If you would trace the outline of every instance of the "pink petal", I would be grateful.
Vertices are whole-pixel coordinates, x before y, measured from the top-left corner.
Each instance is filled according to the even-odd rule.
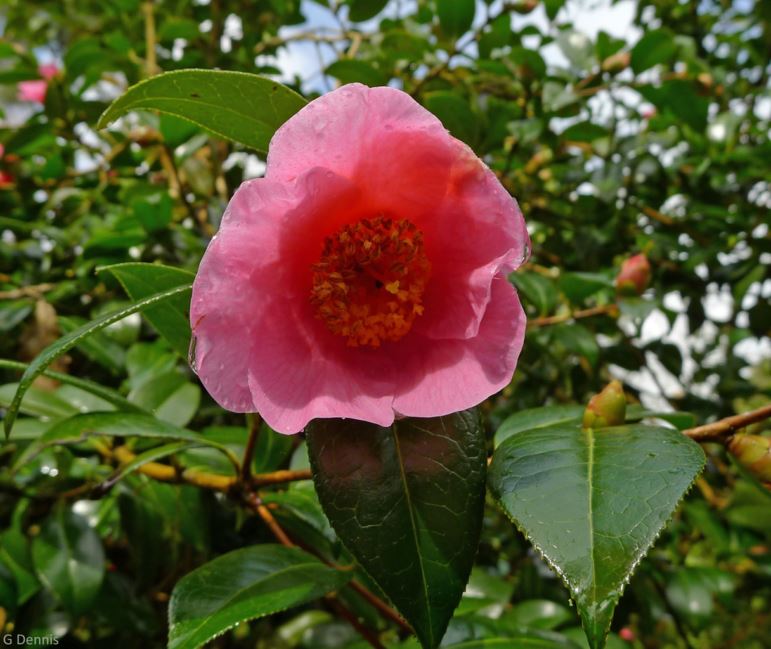
[[[395,363],[399,369],[394,400],[394,410],[403,416],[430,417],[444,415],[474,406],[507,385],[511,380],[524,339],[526,318],[515,290],[503,276],[493,279],[491,298],[476,337],[464,340],[427,340],[417,335],[411,335],[393,346]]]
[[[357,168],[373,154],[372,144],[389,132],[442,134],[446,133],[440,121],[403,92],[388,87],[368,88],[360,84],[348,84],[311,102],[289,120],[275,133],[271,142],[266,176],[276,180],[291,180],[312,167],[325,167],[344,177],[353,177]],[[409,154],[409,149],[403,149],[402,153]],[[388,150],[379,152],[389,154]]]
[[[267,423],[278,432],[289,434],[299,432],[314,418],[352,418],[387,426],[393,422],[393,367],[390,359],[378,350],[363,347],[357,348],[347,347],[345,340],[325,330],[323,325],[314,318],[309,306],[297,302],[283,301],[274,303],[256,328],[260,343],[251,359],[249,381],[257,408]]]

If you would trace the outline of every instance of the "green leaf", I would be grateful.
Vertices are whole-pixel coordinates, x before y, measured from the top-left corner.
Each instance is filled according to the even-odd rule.
[[[63,507],[58,507],[43,525],[40,534],[32,540],[32,556],[36,572],[47,588],[56,595],[65,607],[75,615],[86,613],[90,608],[101,586],[105,571],[105,557],[100,538],[89,525],[86,519]]]
[[[561,139],[570,141],[591,142],[600,138],[609,136],[609,131],[605,128],[589,121],[575,124],[567,128],[561,135]]]
[[[564,606],[549,600],[534,599],[520,602],[507,611],[501,616],[500,620],[518,627],[525,627],[531,629],[553,629],[574,618],[574,613]]]
[[[546,315],[554,309],[558,298],[558,293],[555,285],[552,280],[537,273],[525,272],[519,272],[509,276],[512,282],[525,298],[525,302],[535,306],[540,315]]]
[[[477,548],[484,503],[484,480],[486,464],[485,439],[476,411],[465,411],[448,416],[429,419],[404,419],[387,428],[352,420],[317,420],[307,430],[308,448],[317,492],[325,512],[341,541],[378,584],[413,627],[424,648],[431,649],[438,645],[465,587]]]
[[[111,104],[98,120],[97,128],[104,128],[121,116],[138,109],[150,109],[184,118],[219,136],[258,150],[265,152],[273,134],[285,121],[306,104],[305,100],[292,90],[270,79],[256,75],[232,71],[191,69],[168,72],[152,77],[133,86]]]
[[[585,408],[581,405],[557,405],[523,410],[513,414],[503,421],[495,434],[494,442],[496,447],[513,435],[520,432],[559,424],[574,423],[580,423]]]
[[[677,46],[673,34],[667,30],[663,29],[659,29],[645,33],[632,50],[631,53],[631,66],[634,72],[638,74],[658,64],[665,63],[671,60],[677,50]]]
[[[583,430],[577,425],[558,425],[517,433],[499,446],[491,463],[489,483],[492,494],[505,512],[523,532],[565,582],[576,602],[587,637],[594,649],[603,648],[615,605],[634,569],[653,543],[688,488],[704,465],[704,455],[698,444],[673,429],[641,426],[616,427],[597,430]]]
[[[448,645],[447,649],[579,649],[580,646],[556,633],[532,630],[520,630],[507,633],[505,637],[496,637],[465,641],[457,644]]]
[[[475,115],[470,106],[468,100],[464,99],[454,92],[448,91],[439,91],[426,94],[424,101],[426,108],[437,116],[452,135],[472,146],[478,139],[480,130],[479,125],[479,118]]]
[[[120,282],[129,297],[134,300],[140,300],[161,290],[171,289],[190,284],[194,278],[194,274],[181,269],[155,264],[130,262],[99,268],[98,272],[108,271]],[[171,298],[156,306],[144,310],[143,315],[168,342],[179,355],[186,359],[188,354],[191,334],[189,320],[190,297],[183,293]]]
[[[20,405],[25,393],[36,378],[55,360],[92,333],[101,330],[133,313],[140,312],[147,308],[179,295],[185,294],[190,291],[190,285],[185,285],[159,292],[149,296],[133,304],[113,312],[104,315],[78,328],[62,337],[44,350],[29,364],[20,381],[14,398],[5,415],[4,426],[6,438],[9,436]]]
[[[709,100],[699,94],[694,82],[680,79],[673,79],[664,82],[659,86],[641,85],[636,88],[644,98],[656,106],[663,114],[672,116],[688,125],[698,132],[703,132],[707,124]]]
[[[594,336],[587,328],[580,324],[576,323],[569,324],[561,324],[552,328],[550,332],[555,340],[559,342],[566,350],[586,358],[592,366],[596,366],[599,358],[599,348]]]
[[[17,467],[21,466],[44,449],[56,445],[67,445],[81,443],[91,436],[125,437],[129,438],[133,437],[171,441],[188,442],[199,445],[205,445],[217,449],[226,455],[237,470],[240,461],[228,447],[215,441],[146,414],[109,412],[111,413],[91,413],[76,415],[55,424],[33,444],[29,446],[16,462]]]
[[[174,588],[169,605],[169,649],[196,649],[239,623],[279,612],[317,598],[344,585],[351,574],[330,568],[302,550],[275,545],[265,544],[241,549],[220,556],[183,577]]]
[[[448,36],[457,38],[469,30],[473,23],[476,8],[476,4],[475,0],[437,0],[437,12],[441,29]]]
[[[341,59],[331,64],[326,70],[327,74],[339,80],[344,84],[358,82],[371,86],[382,86],[388,83],[389,77],[384,73],[365,61],[349,59]]]
[[[559,287],[572,303],[580,303],[590,296],[595,294],[600,291],[613,288],[613,280],[603,275],[596,273],[574,272],[562,272],[559,278]]]
[[[349,19],[354,22],[362,22],[374,17],[388,5],[388,0],[349,0]]]

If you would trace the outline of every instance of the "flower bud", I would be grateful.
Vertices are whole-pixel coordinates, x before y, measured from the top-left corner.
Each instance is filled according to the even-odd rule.
[[[638,254],[627,259],[622,263],[622,267],[617,276],[615,282],[617,292],[622,295],[641,295],[650,283],[651,275],[651,269],[650,264],[647,258],[644,254]]]
[[[600,428],[621,425],[625,422],[626,404],[626,398],[621,383],[615,379],[605,387],[602,391],[591,398],[584,412],[582,423],[584,428]]]
[[[602,69],[607,72],[616,73],[621,72],[629,66],[631,57],[629,52],[619,52],[612,55],[603,60],[602,65]]]
[[[512,8],[515,13],[522,14],[528,14],[534,10],[539,4],[538,0],[521,0],[514,4]]]
[[[771,482],[771,438],[757,435],[737,434],[732,437],[728,443],[728,451],[751,473],[762,482]]]

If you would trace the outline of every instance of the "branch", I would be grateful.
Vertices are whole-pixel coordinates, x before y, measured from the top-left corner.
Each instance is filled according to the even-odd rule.
[[[257,437],[261,426],[261,417],[256,414],[247,414],[247,420],[249,429],[247,443],[245,448],[241,466],[241,479],[246,484],[251,483],[252,473],[252,465]]]
[[[55,284],[47,283],[43,283],[41,284],[24,286],[6,291],[0,291],[0,299],[17,299],[26,297],[39,298],[41,297],[42,293],[53,290],[56,286]]]
[[[146,66],[146,73],[147,77],[153,77],[158,71],[156,52],[156,35],[154,10],[152,1],[148,0],[142,4],[142,9],[145,19],[145,30],[146,54],[145,58]]]
[[[410,634],[415,633],[407,622],[403,620],[399,614],[380,598],[356,580],[352,579],[348,584],[385,618],[396,624],[403,630]],[[248,507],[258,514],[281,544],[290,547],[296,546],[276,520],[268,508],[261,501],[258,493],[252,493],[245,498],[245,502]],[[306,548],[331,567],[342,569],[326,560],[311,549]]]
[[[717,440],[727,436],[731,435],[740,429],[755,423],[771,418],[771,405],[768,405],[746,413],[725,418],[712,423],[684,430],[682,433],[698,442]]]
[[[609,304],[571,312],[564,314],[536,318],[528,321],[528,327],[535,326],[543,326],[557,324],[571,320],[575,320],[589,317],[597,315],[608,315],[614,317],[618,315],[618,307],[614,304]]]

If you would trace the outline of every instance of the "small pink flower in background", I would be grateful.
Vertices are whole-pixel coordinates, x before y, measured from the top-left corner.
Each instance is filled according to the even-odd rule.
[[[33,80],[20,82],[18,85],[18,96],[19,100],[39,103],[44,104],[49,81],[59,72],[58,66],[54,64],[44,64],[38,67],[38,71],[42,78],[41,80]]]
[[[510,382],[523,342],[526,320],[516,292],[505,277],[525,260],[530,242],[520,209],[491,172],[467,146],[449,135],[437,118],[400,90],[349,84],[314,101],[285,123],[272,138],[265,177],[243,183],[229,203],[218,234],[208,246],[194,283],[191,310],[195,368],[208,391],[224,408],[239,412],[258,411],[274,430],[296,434],[313,418],[351,418],[389,426],[396,416],[439,416],[474,406]]]

